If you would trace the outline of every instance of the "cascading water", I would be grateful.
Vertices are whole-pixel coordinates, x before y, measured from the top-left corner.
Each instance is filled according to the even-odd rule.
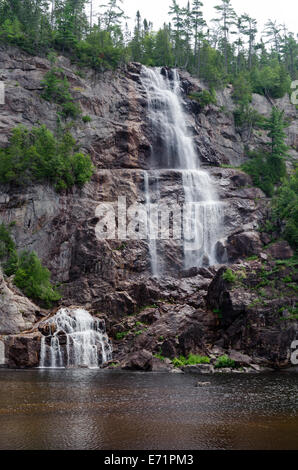
[[[152,219],[152,215],[150,211],[151,198],[150,197],[149,174],[146,170],[144,173],[144,185],[145,199],[147,211],[147,219],[148,223],[147,227],[149,250],[150,254],[151,266],[153,276],[159,276],[159,269],[157,253],[156,239],[154,237],[154,230],[151,224]]]
[[[184,195],[184,202],[187,209],[184,214],[183,238],[184,268],[198,267],[207,264],[213,264],[217,262],[215,251],[216,244],[221,237],[221,232],[223,213],[223,204],[219,200],[213,183],[208,173],[200,168],[200,162],[194,146],[193,137],[188,133],[186,117],[183,108],[183,100],[181,91],[179,73],[175,70],[168,71],[164,69],[143,67],[141,77],[142,83],[147,93],[149,118],[152,126],[152,133],[155,140],[152,146],[152,163],[160,172],[171,169],[176,172],[180,171]],[[154,274],[158,273],[158,265],[156,248],[157,244],[150,241],[149,245],[151,257],[151,263],[155,270]],[[147,173],[145,180],[146,205],[150,204],[149,178]]]
[[[80,308],[72,309],[63,308],[58,311],[56,315],[41,324],[39,328],[44,335],[41,340],[40,361],[40,368],[47,368],[84,367],[93,368],[97,368],[112,358],[112,347],[106,334],[104,321],[92,317],[88,311]]]

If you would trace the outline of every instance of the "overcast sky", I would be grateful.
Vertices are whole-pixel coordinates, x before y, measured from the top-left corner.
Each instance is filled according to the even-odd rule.
[[[281,24],[285,23],[290,31],[297,33],[298,4],[297,0],[235,0],[231,3],[238,14],[247,13],[258,20],[260,32],[269,17],[270,19],[277,20]],[[128,16],[132,18],[129,22],[133,22],[137,10],[140,10],[142,17],[146,18],[154,23],[154,30],[158,29],[165,21],[169,21],[168,15],[169,7],[171,0],[123,0],[123,8]],[[208,23],[214,16],[214,5],[220,4],[220,0],[202,0],[204,4],[203,10]],[[107,0],[94,0],[97,5],[108,3]],[[182,6],[187,4],[187,0],[177,0],[178,4]]]

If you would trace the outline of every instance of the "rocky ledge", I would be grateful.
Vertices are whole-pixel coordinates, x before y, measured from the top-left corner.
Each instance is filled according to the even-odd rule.
[[[284,242],[277,242],[263,248],[262,252],[249,259],[227,266],[200,269],[195,273],[185,273],[185,278],[144,279],[143,283],[133,285],[139,300],[139,305],[131,301],[132,310],[118,320],[93,310],[92,314],[106,322],[107,330],[113,344],[113,359],[104,367],[132,370],[164,371],[210,373],[223,371],[248,372],[290,367],[291,344],[297,337],[298,330],[297,307],[297,261],[292,256],[291,248]],[[1,330],[0,342],[5,347],[5,363],[11,367],[35,367],[39,365],[40,345],[41,336],[39,324],[46,314],[17,293],[11,291],[3,278],[2,303],[2,312],[16,312],[19,323],[15,327],[15,317],[9,324],[8,319],[5,328]],[[179,364],[176,359],[186,358],[191,354],[208,360],[208,364]],[[18,334],[26,318],[28,330]],[[16,334],[6,336],[7,328],[15,328]],[[220,359],[226,356],[229,360],[220,369]],[[278,254],[280,259],[275,259],[273,254]],[[28,312],[32,313],[28,321]]]

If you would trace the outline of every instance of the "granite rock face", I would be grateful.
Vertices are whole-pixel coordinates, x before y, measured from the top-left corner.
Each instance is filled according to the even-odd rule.
[[[128,206],[134,201],[145,203],[144,186],[144,170],[149,166],[150,154],[151,129],[146,115],[147,97],[140,78],[141,68],[140,64],[131,64],[120,70],[99,75],[87,71],[85,78],[80,78],[66,58],[59,57],[57,63],[64,71],[72,87],[72,92],[82,109],[82,113],[91,117],[91,123],[76,122],[72,131],[82,150],[90,153],[96,169],[92,181],[81,190],[75,188],[66,194],[59,194],[51,187],[37,185],[24,189],[2,187],[0,194],[1,219],[6,223],[16,221],[13,232],[18,248],[34,249],[51,271],[54,279],[63,283],[65,304],[82,304],[108,313],[117,317],[133,311],[138,300],[131,286],[142,276],[150,273],[149,247],[146,240],[131,240],[123,241],[99,240],[96,235],[97,207],[102,202],[117,202],[119,197],[125,197]],[[0,70],[6,85],[6,104],[0,108],[0,119],[2,123],[1,144],[5,146],[14,126],[20,123],[29,127],[41,122],[55,132],[57,107],[41,99],[41,81],[51,65],[46,59],[32,57],[13,49],[1,48],[0,53]],[[210,167],[210,173],[225,207],[225,217],[222,233],[223,243],[236,232],[256,230],[264,214],[266,203],[265,197],[261,191],[251,187],[251,179],[237,170]],[[222,113],[219,107],[211,106],[203,113],[198,114],[190,110],[188,127],[192,130],[202,163],[213,165],[243,161],[243,145],[234,125],[233,116]],[[169,203],[183,197],[181,173],[165,171],[160,180],[162,202]],[[165,270],[174,276],[182,268],[181,247],[168,243],[160,248],[165,254]],[[189,92],[200,88],[200,83],[181,71],[181,84]],[[230,90],[220,97],[231,110],[233,105]],[[191,102],[185,93],[185,108],[191,107]]]
[[[272,258],[264,262],[260,260],[234,265],[233,270],[235,279],[229,281],[223,276],[227,267],[220,268],[209,287],[206,299],[208,308],[220,315],[220,319],[214,344],[229,350],[241,351],[252,357],[256,362],[275,367],[282,367],[289,364],[291,352],[291,343],[296,339],[298,332],[298,325],[297,318],[290,313],[297,300],[295,288],[295,276],[297,277],[295,269],[284,265],[277,264]],[[283,280],[283,276],[287,276],[294,281],[286,284]]]
[[[30,330],[42,314],[41,309],[28,299],[25,297],[4,279],[2,272],[0,270],[0,335],[5,335],[16,334],[26,330]]]
[[[1,221],[8,223],[14,221],[13,235],[18,248],[34,250],[50,270],[54,281],[60,282],[63,293],[62,306],[80,305],[105,319],[109,333],[115,339],[115,357],[125,362],[127,355],[136,351],[161,352],[169,357],[190,352],[206,353],[217,337],[218,320],[206,304],[205,296],[219,266],[183,271],[181,247],[166,242],[161,248],[165,261],[165,275],[160,279],[151,278],[148,240],[104,240],[97,237],[98,205],[104,202],[116,204],[118,198],[125,197],[128,206],[135,201],[145,204],[145,182],[144,173],[150,166],[152,131],[147,115],[147,97],[141,80],[142,66],[133,62],[120,69],[100,74],[87,70],[83,78],[65,57],[58,57],[57,66],[62,68],[70,83],[73,96],[82,108],[82,114],[90,116],[91,122],[83,123],[79,118],[74,124],[72,132],[81,150],[91,155],[95,170],[92,180],[81,189],[75,188],[66,193],[58,193],[50,186],[36,185],[25,188],[12,188],[2,185],[0,189],[0,205]],[[236,168],[224,168],[219,165],[239,165],[244,159],[245,138],[238,133],[234,124],[231,86],[217,94],[218,104],[208,106],[202,113],[188,95],[205,87],[201,83],[182,70],[180,74],[188,128],[193,134],[198,156],[215,184],[224,209],[221,239],[217,247],[218,259],[224,262],[236,262],[246,256],[258,255],[269,241],[257,231],[266,217],[268,201],[261,190],[253,187],[251,178]],[[6,104],[0,107],[0,146],[6,146],[13,128],[20,123],[29,127],[42,123],[55,132],[58,107],[41,99],[42,78],[50,68],[50,63],[45,59],[30,56],[16,49],[0,46],[0,78],[6,85]],[[17,336],[21,332],[31,328],[38,319],[38,308],[22,297],[22,302],[28,302],[24,308],[12,307],[17,314],[10,313],[6,302],[5,319],[0,321],[0,335],[13,335],[6,340],[9,362],[13,367],[37,364],[36,353],[39,347],[39,335],[34,333]],[[163,202],[169,203],[183,198],[181,172],[163,171],[160,181],[160,189]],[[296,140],[295,112],[286,99],[281,103],[292,122],[288,130],[293,152]],[[268,115],[271,105],[261,97],[254,97],[254,104],[260,113]],[[134,325],[129,324],[130,317],[147,326],[147,330],[137,335]],[[252,147],[266,141],[266,137],[253,135],[249,143]],[[123,342],[116,340],[116,333],[130,331]]]

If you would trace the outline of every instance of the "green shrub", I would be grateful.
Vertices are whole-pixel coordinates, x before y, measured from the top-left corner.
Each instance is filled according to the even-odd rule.
[[[161,353],[157,353],[159,354],[154,354],[154,357],[162,361],[164,361],[166,358],[164,356],[163,357]]]
[[[273,220],[278,230],[280,231],[282,236],[291,244],[293,248],[297,249],[298,245],[298,169],[297,167],[295,173],[289,177],[282,180],[282,184],[278,190],[272,202],[273,212]]]
[[[85,123],[91,122],[92,120],[90,116],[86,115],[84,116],[82,116],[82,121]]]
[[[285,160],[288,148],[285,142],[286,135],[284,129],[287,125],[284,120],[284,112],[275,107],[273,108],[269,119],[264,120],[263,128],[268,131],[268,136],[270,139],[270,144],[268,144],[268,150],[264,152],[249,152],[250,159],[242,167],[242,169],[252,176],[254,184],[259,187],[270,197],[272,197],[274,192],[274,186],[280,182],[282,178],[286,176],[286,167]]]
[[[21,289],[26,296],[42,304],[46,307],[50,307],[55,302],[59,300],[61,296],[55,286],[53,286],[50,280],[50,273],[48,269],[42,266],[41,262],[35,252],[23,251],[19,257],[18,262],[18,266],[15,274],[14,281],[15,285]]]
[[[209,364],[210,363],[210,359],[208,357],[204,356],[197,355],[193,354],[189,354],[188,358],[186,362],[187,365],[205,364]]]
[[[57,190],[66,189],[75,185],[82,186],[91,178],[93,171],[93,167],[90,157],[80,153],[75,153],[76,145],[74,138],[67,131],[61,138],[56,139],[52,133],[45,126],[35,127],[30,130],[21,125],[14,129],[8,148],[0,149],[0,183],[11,183],[21,186],[25,186],[33,182],[47,182],[55,185]]]
[[[251,86],[249,74],[246,72],[241,72],[234,78],[233,83],[233,92],[232,96],[234,101],[238,104],[240,104],[244,106],[247,106],[252,100],[252,86]]]
[[[121,340],[130,333],[128,332],[130,331],[126,331],[124,332],[120,332],[116,333],[116,337],[115,335],[116,340]]]
[[[234,360],[230,359],[227,355],[223,355],[218,358],[214,366],[216,368],[235,368],[236,365]]]
[[[193,354],[189,354],[188,358],[187,358],[183,356],[179,356],[179,358],[174,358],[172,362],[175,368],[176,367],[182,367],[188,365],[206,364],[210,364],[210,359],[207,357]]]
[[[240,129],[244,127],[244,125],[251,128],[251,129],[256,128],[262,127],[264,122],[263,118],[252,106],[248,104],[248,105],[239,104],[234,111],[234,116],[235,126]]]
[[[144,333],[144,330],[139,330],[134,333],[136,337],[137,336],[138,336]]]
[[[61,115],[65,118],[71,117],[75,119],[82,113],[79,106],[73,102],[73,98],[70,92],[70,85],[66,77],[61,69],[54,67],[50,71],[46,73],[42,82],[44,89],[42,93],[42,97],[46,100],[57,104],[61,106]]]
[[[282,98],[286,93],[290,92],[291,78],[284,65],[279,63],[278,59],[274,59],[276,60],[272,60],[271,64],[261,67],[256,67],[251,71],[250,77],[252,84],[253,92],[266,96],[270,96],[273,98]]]
[[[0,224],[0,259],[2,262],[4,273],[9,276],[15,273],[17,269],[18,262],[18,258],[16,249],[15,244],[11,236],[10,231],[4,224]]]
[[[123,56],[123,48],[119,45],[116,46],[113,42],[110,31],[98,31],[94,29],[86,38],[87,39],[81,41],[77,44],[74,59],[79,66],[89,66],[96,70],[101,71],[108,69],[115,69],[119,64]]]
[[[258,256],[256,255],[252,255],[254,256],[247,257],[246,260],[249,261],[254,261],[258,259]]]
[[[203,90],[199,92],[194,92],[189,95],[189,98],[196,101],[199,105],[201,110],[203,110],[207,105],[212,104],[216,104],[217,101],[216,94],[214,90],[215,89],[211,89],[210,93],[208,90]]]
[[[172,360],[173,366],[177,368],[182,367],[186,365],[186,358],[183,356],[178,357],[180,358],[175,358]]]
[[[234,274],[232,270],[229,267],[225,272],[224,274],[223,272],[222,278],[226,281],[231,283],[235,283],[236,282],[238,278],[236,274]]]
[[[245,163],[241,168],[252,177],[254,185],[262,189],[267,196],[272,197],[274,193],[274,185],[278,183],[286,174],[286,166],[284,160],[273,157],[268,153],[263,153],[251,152],[250,155],[251,159]]]

